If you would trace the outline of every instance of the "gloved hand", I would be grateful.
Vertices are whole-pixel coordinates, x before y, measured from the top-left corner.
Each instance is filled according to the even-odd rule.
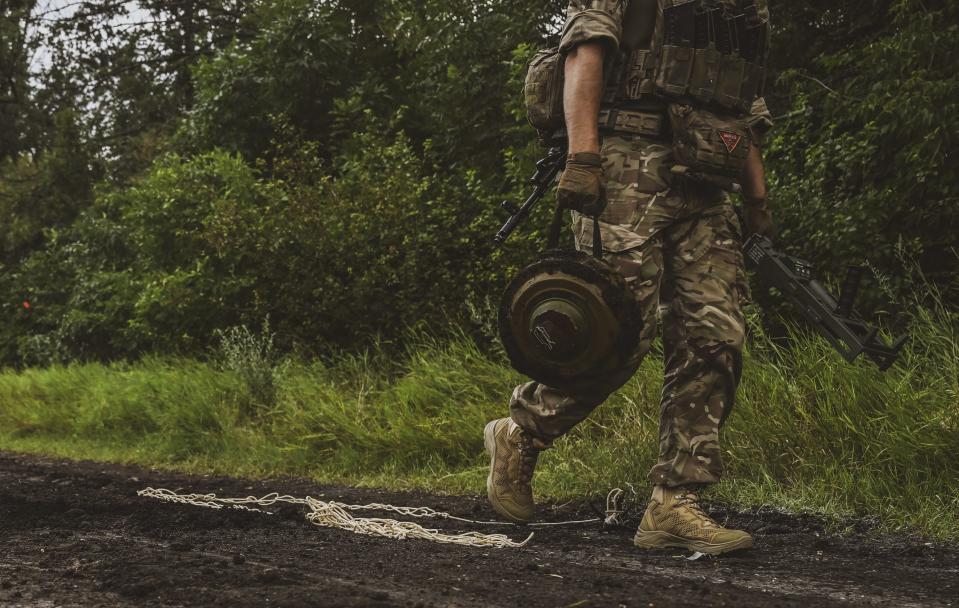
[[[745,226],[745,237],[748,238],[754,234],[760,234],[772,240],[776,235],[777,230],[769,207],[765,198],[759,199],[744,197],[744,202],[743,211]]]
[[[608,203],[601,155],[594,153],[575,153],[568,156],[566,166],[559,183],[557,197],[561,207],[577,211],[595,217],[602,213]]]

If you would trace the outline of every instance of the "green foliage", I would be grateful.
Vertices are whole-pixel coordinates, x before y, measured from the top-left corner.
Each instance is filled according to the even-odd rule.
[[[251,396],[249,413],[254,414],[275,406],[277,393],[277,383],[284,371],[280,356],[274,345],[274,334],[270,333],[269,320],[266,319],[260,332],[251,331],[246,325],[232,327],[215,333],[220,341],[216,353],[224,369],[234,372],[241,378]]]
[[[293,362],[274,378],[275,404],[249,417],[250,383],[241,373],[195,361],[146,359],[134,365],[75,365],[0,375],[0,447],[171,466],[196,472],[258,476],[307,475],[328,481],[478,492],[487,474],[481,432],[486,420],[504,415],[507,390],[521,379],[507,366],[482,354],[471,339],[461,334],[447,341],[415,337],[403,357],[379,349],[313,363]],[[798,332],[794,349],[782,350],[760,336],[748,354],[741,396],[723,434],[724,458],[732,483],[718,485],[717,497],[745,505],[766,504],[836,517],[875,516],[882,529],[914,531],[942,539],[959,539],[959,418],[955,406],[959,391],[959,324],[942,309],[920,309],[911,328],[915,338],[900,364],[884,374],[865,362],[849,366],[823,340]],[[646,472],[655,461],[662,364],[649,357],[633,380],[542,458],[535,489],[540,497],[603,496],[609,489],[631,483],[643,490]],[[255,339],[241,331],[233,348],[240,367],[251,364],[267,374],[276,367],[267,353],[268,332]]]
[[[914,277],[903,276],[900,256],[918,260],[925,276],[955,294],[959,284],[950,284],[959,270],[955,233],[959,212],[959,159],[953,152],[958,142],[954,116],[959,109],[959,82],[952,67],[959,59],[959,6],[952,2],[922,3],[900,1],[887,3],[881,14],[885,23],[879,33],[872,32],[859,44],[838,46],[815,58],[810,65],[783,71],[779,85],[792,96],[792,114],[780,124],[770,147],[771,184],[785,241],[823,265],[838,267],[843,261],[867,259],[893,279],[893,287],[902,290],[915,287]]]
[[[0,160],[0,261],[16,262],[28,252],[41,244],[44,230],[62,228],[70,224],[81,210],[92,201],[94,175],[89,152],[84,145],[76,120],[76,113],[70,110],[63,110],[53,117],[52,143],[49,149],[38,157],[21,156],[13,160]]]
[[[48,247],[27,259],[7,281],[33,303],[31,314],[9,329],[0,328],[1,343],[14,344],[23,361],[38,363],[30,357],[31,335],[49,334],[64,357],[81,359],[136,355],[144,350],[170,350],[195,348],[206,344],[213,328],[237,323],[239,315],[228,315],[210,305],[234,306],[245,281],[230,274],[232,260],[221,260],[201,230],[220,209],[238,203],[256,207],[269,196],[254,178],[252,169],[233,156],[213,152],[188,161],[174,156],[167,157],[136,185],[124,190],[106,192],[66,231],[51,233]]]
[[[560,10],[556,1],[515,8],[502,2],[446,4],[434,10],[408,2],[369,3],[284,0],[246,8],[241,22],[202,25],[212,31],[243,32],[217,53],[217,43],[197,48],[190,80],[191,106],[171,142],[161,136],[174,122],[155,127],[155,118],[170,116],[168,103],[183,103],[183,87],[156,96],[165,109],[150,107],[152,93],[114,90],[108,76],[142,43],[148,56],[184,37],[188,16],[171,9],[170,27],[182,29],[151,39],[139,28],[128,36],[77,42],[94,58],[80,82],[111,99],[88,119],[104,123],[85,134],[102,142],[100,128],[125,128],[140,135],[110,144],[109,161],[72,154],[76,168],[103,164],[112,181],[99,186],[93,206],[68,225],[94,198],[75,185],[70,204],[48,206],[62,211],[63,221],[42,214],[35,222],[20,203],[9,207],[10,227],[0,230],[14,254],[0,281],[9,297],[2,308],[13,315],[25,297],[36,303],[31,314],[0,328],[1,360],[22,365],[73,359],[134,357],[145,352],[205,352],[216,329],[274,318],[279,347],[322,351],[368,343],[377,334],[393,339],[409,325],[443,326],[494,299],[505,278],[536,250],[537,231],[519,236],[509,250],[493,250],[489,238],[500,218],[495,209],[502,197],[519,198],[535,151],[531,130],[517,119],[518,90],[526,57],[549,27],[541,15]],[[122,17],[123,7],[84,7],[73,20],[57,21],[52,31],[82,33]],[[83,67],[65,59],[46,79],[65,96],[71,91],[59,79]],[[156,81],[142,85],[151,91],[183,76],[175,65],[162,63]],[[60,178],[33,174],[17,200],[32,200],[35,190]],[[128,177],[144,157],[172,147],[180,151],[160,154],[138,178]],[[54,45],[56,57],[68,54],[72,41]],[[71,172],[90,181],[92,170]],[[218,14],[212,0],[206,16]],[[150,6],[161,17],[167,8]]]
[[[334,159],[336,177],[319,159],[313,143],[297,141],[293,133],[257,168],[221,150],[186,158],[172,153],[157,161],[149,173],[125,190],[104,190],[71,228],[51,233],[49,246],[29,258],[6,280],[32,304],[31,315],[0,331],[0,343],[7,344],[7,357],[34,364],[61,360],[136,356],[144,352],[198,352],[211,344],[214,330],[274,318],[280,347],[325,351],[368,343],[377,333],[392,337],[411,326],[440,328],[468,316],[467,301],[480,303],[493,297],[507,277],[531,252],[519,238],[515,249],[494,251],[489,235],[494,224],[495,196],[470,171],[464,176],[449,175],[427,141],[420,152],[396,127],[367,116],[369,127],[350,138],[349,152]],[[19,298],[7,305],[10,312],[21,303]]]
[[[0,162],[16,159],[23,150],[29,148],[31,132],[29,97],[29,64],[31,56],[36,50],[35,42],[30,35],[31,14],[36,6],[36,0],[13,0],[0,3],[0,135]]]
[[[271,115],[285,115],[318,141],[329,141],[332,136],[331,112],[365,77],[364,70],[373,69],[379,56],[374,50],[372,57],[356,57],[367,51],[352,35],[352,15],[333,4],[320,4],[303,0],[284,0],[276,3],[264,3],[252,18],[263,25],[252,40],[241,40],[195,67],[196,103],[187,126],[191,143],[202,148],[219,146],[255,157],[266,150],[275,136]]]

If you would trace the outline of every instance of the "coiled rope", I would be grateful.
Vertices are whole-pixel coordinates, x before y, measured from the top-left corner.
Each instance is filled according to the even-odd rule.
[[[516,525],[505,522],[472,520],[459,517],[427,507],[408,507],[377,503],[354,505],[331,501],[322,501],[312,497],[301,498],[273,493],[261,497],[249,496],[241,498],[222,498],[212,494],[179,494],[170,490],[149,487],[137,492],[138,496],[156,499],[166,502],[184,504],[213,509],[229,508],[273,515],[261,508],[273,506],[279,503],[305,506],[309,509],[305,516],[308,521],[316,526],[339,529],[361,534],[400,540],[412,538],[442,543],[482,548],[522,548],[534,537],[531,532],[524,541],[515,541],[503,534],[488,534],[476,532],[448,533],[422,526],[414,522],[406,522],[382,518],[355,517],[349,512],[364,511],[392,512],[402,516],[420,519],[426,518],[443,519],[478,525]],[[624,492],[617,487],[607,495],[606,518],[593,518],[573,521],[532,523],[526,527],[560,526],[602,522],[607,524],[618,523],[618,516],[624,512],[620,505]]]

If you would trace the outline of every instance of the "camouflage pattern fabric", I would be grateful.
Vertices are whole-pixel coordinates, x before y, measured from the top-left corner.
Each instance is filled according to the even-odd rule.
[[[628,0],[571,0],[566,13],[566,21],[559,47],[560,52],[564,53],[580,43],[601,41],[607,44],[608,48],[615,49],[619,47]]]
[[[637,351],[621,368],[562,391],[533,381],[515,388],[511,400],[511,417],[523,430],[547,443],[565,434],[631,377],[652,344],[660,315],[664,330],[665,380],[661,404],[659,461],[649,474],[650,482],[671,486],[716,483],[723,472],[718,433],[731,408],[739,379],[745,326],[740,307],[748,297],[741,248],[741,228],[727,196],[715,186],[687,184],[672,188],[669,169],[673,161],[669,145],[636,136],[620,135],[605,137],[602,153],[610,205],[600,217],[606,259],[626,277],[646,321]],[[579,249],[592,250],[592,219],[575,213],[573,227]]]
[[[637,27],[637,23],[626,23],[629,4],[629,0],[571,0],[566,10],[566,20],[559,46],[559,52],[565,54],[577,45],[587,42],[602,42],[610,49],[618,49],[624,42],[624,29]],[[753,102],[746,121],[753,131],[754,140],[761,142],[764,135],[773,125],[771,116],[763,97],[759,97]],[[758,4],[760,17],[768,21],[769,15],[766,0],[759,0]],[[722,0],[732,6],[737,6],[743,0]],[[662,0],[657,0],[661,3],[658,10],[662,11]]]

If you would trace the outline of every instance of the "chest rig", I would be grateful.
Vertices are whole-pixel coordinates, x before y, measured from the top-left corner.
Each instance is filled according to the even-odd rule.
[[[769,16],[766,0],[631,0],[624,19],[622,45],[604,96],[604,105],[618,107],[645,105],[656,100],[683,101],[698,106],[741,115],[749,112],[753,102],[763,92],[770,35]]]

